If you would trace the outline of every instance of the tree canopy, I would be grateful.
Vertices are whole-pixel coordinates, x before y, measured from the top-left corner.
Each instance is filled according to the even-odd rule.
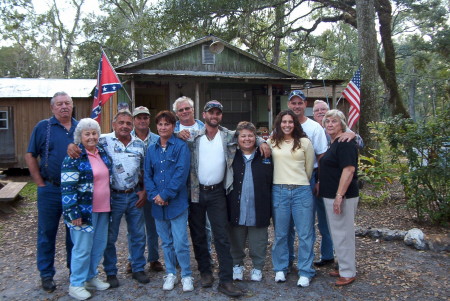
[[[378,77],[371,79],[370,86],[377,85],[377,92],[368,96],[381,117],[399,114],[416,118],[425,118],[432,115],[448,102],[449,94],[448,82],[449,74],[448,62],[450,38],[449,31],[449,9],[444,0],[375,0],[365,1],[371,6],[377,26],[371,35],[360,35],[368,30],[358,28],[369,16],[361,16],[364,12],[358,11],[357,1],[301,0],[201,0],[161,0],[157,2],[146,0],[98,0],[99,8],[90,7],[85,0],[73,0],[67,1],[71,14],[66,13],[59,0],[52,0],[44,13],[36,14],[32,0],[0,0],[0,28],[4,42],[0,48],[0,76],[88,78],[94,78],[100,53],[100,46],[105,49],[113,65],[117,66],[191,41],[208,34],[213,34],[266,60],[285,68],[305,78],[349,79],[361,63],[368,66],[361,58],[360,50],[365,40],[375,42]],[[366,116],[361,121],[367,123],[370,119]]]

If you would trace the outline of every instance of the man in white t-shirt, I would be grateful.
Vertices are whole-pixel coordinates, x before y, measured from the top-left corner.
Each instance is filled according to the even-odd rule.
[[[189,219],[190,232],[194,251],[201,277],[201,287],[211,287],[214,280],[212,273],[210,261],[210,254],[207,247],[205,226],[207,213],[210,220],[214,236],[214,242],[219,264],[219,291],[231,297],[238,297],[242,295],[242,291],[233,284],[232,279],[233,266],[227,229],[228,220],[225,193],[227,189],[231,189],[232,175],[227,170],[231,165],[237,147],[228,147],[235,139],[234,132],[220,126],[223,107],[220,102],[213,100],[206,103],[203,114],[206,125],[189,144],[191,151],[191,169],[190,173],[191,189],[191,197]]]

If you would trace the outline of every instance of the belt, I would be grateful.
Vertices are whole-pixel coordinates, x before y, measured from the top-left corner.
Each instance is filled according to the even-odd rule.
[[[58,182],[54,181],[50,179],[44,179],[44,181],[49,183],[57,187],[60,187],[61,184]]]
[[[131,193],[135,191],[135,188],[131,188],[129,189],[123,190],[119,190],[113,189],[111,190],[115,193],[119,193],[124,194]]]
[[[302,186],[302,185],[286,184],[275,184],[275,186],[279,186],[278,187],[290,190],[296,189]]]
[[[223,187],[223,186],[222,182],[217,184],[211,185],[205,185],[199,184],[199,186],[200,190],[205,191],[210,191],[215,190],[221,187]]]

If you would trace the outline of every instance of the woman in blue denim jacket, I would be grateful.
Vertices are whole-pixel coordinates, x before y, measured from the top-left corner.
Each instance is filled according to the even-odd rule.
[[[193,281],[190,260],[189,242],[187,229],[188,209],[188,192],[186,183],[190,167],[190,153],[187,144],[173,134],[176,120],[174,114],[168,111],[160,111],[155,119],[159,136],[157,143],[150,145],[147,151],[144,170],[145,174],[144,182],[147,193],[148,201],[152,203],[152,214],[154,218],[158,234],[161,238],[167,274],[164,278],[163,290],[172,290],[178,281],[176,266],[177,261],[181,268],[181,280],[183,287],[183,291],[193,291]]]

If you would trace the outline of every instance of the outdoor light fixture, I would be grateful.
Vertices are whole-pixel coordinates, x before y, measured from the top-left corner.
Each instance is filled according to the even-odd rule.
[[[210,51],[215,54],[220,54],[224,49],[224,44],[222,42],[218,41],[214,41],[210,44],[209,49]]]

